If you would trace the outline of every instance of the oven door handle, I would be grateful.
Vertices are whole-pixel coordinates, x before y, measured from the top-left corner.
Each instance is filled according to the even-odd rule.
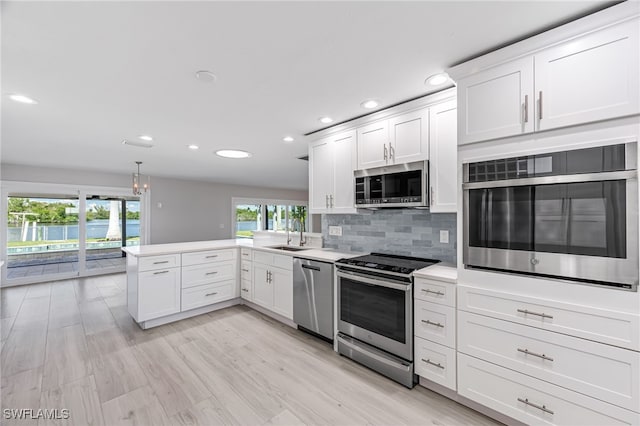
[[[566,175],[543,176],[527,178],[512,179],[481,182],[477,182],[463,183],[463,190],[505,187],[550,184],[577,183],[616,180],[627,180],[637,178],[637,170],[625,170],[623,171],[589,173]]]
[[[341,271],[336,271],[336,276],[343,278],[351,279],[368,284],[384,287],[390,288],[403,291],[412,291],[412,283],[403,284],[390,282],[376,279],[353,273]]]

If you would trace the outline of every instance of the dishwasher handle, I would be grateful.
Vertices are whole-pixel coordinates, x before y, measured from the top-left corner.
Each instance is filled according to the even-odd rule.
[[[319,267],[307,265],[306,264],[302,264],[301,267],[305,269],[315,270],[316,271],[320,271],[321,269]]]

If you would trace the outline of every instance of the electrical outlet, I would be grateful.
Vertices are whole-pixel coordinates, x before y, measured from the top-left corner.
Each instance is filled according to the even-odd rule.
[[[329,235],[336,236],[342,236],[342,227],[340,226],[329,226]]]
[[[447,230],[440,230],[440,243],[448,244],[449,242],[449,231]]]

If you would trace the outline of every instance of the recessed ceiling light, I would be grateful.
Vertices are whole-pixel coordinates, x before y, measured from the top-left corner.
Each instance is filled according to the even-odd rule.
[[[372,99],[371,100],[367,100],[361,103],[361,107],[368,109],[372,109],[378,106],[379,104],[380,103],[376,100]]]
[[[123,139],[122,142],[123,145],[129,145],[139,147],[148,148],[152,148],[153,144],[149,142],[144,142],[136,141],[125,139]]]
[[[153,137],[152,137],[148,135],[139,135],[138,138],[145,141],[153,141]]]
[[[247,158],[251,156],[251,153],[245,151],[239,150],[219,150],[215,152],[215,154],[221,157],[228,158],[232,158],[236,159],[241,158]]]
[[[198,150],[199,148],[199,146],[194,144],[190,144],[189,146],[188,144],[188,148],[191,150]]]
[[[212,72],[207,70],[200,70],[195,73],[196,78],[200,81],[206,83],[212,83],[216,81],[217,80],[217,76]]]
[[[448,81],[450,79],[449,78],[448,74],[444,73],[440,73],[431,76],[426,79],[425,82],[426,85],[430,85],[435,86],[440,85]]]
[[[325,116],[320,118],[319,117],[319,121],[324,124],[329,124],[333,122],[333,119],[331,117]]]
[[[289,143],[294,141],[294,138],[290,136],[287,136],[283,138],[284,143],[285,142],[288,142]]]
[[[9,97],[13,100],[17,102],[28,104],[36,104],[39,103],[35,100],[25,95],[19,94],[10,94]]]

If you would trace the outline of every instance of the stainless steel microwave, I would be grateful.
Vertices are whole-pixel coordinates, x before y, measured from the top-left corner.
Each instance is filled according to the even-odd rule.
[[[638,245],[638,202],[637,143],[630,143],[485,161],[463,164],[463,263],[468,267],[529,274],[637,290],[639,272]]]
[[[428,161],[415,162],[355,171],[355,208],[410,207],[429,207],[428,190],[429,186],[428,179]]]

